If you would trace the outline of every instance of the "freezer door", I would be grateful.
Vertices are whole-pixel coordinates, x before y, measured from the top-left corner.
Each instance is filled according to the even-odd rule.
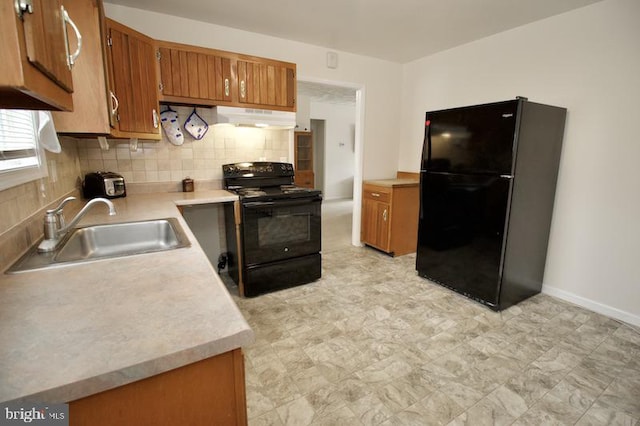
[[[444,172],[466,174],[498,174],[511,175],[515,133],[517,121],[518,100],[445,110],[426,113],[425,130],[425,142],[421,169],[432,172]]]
[[[497,176],[475,175],[461,175],[442,173],[421,173],[421,210],[419,228],[416,267],[420,276],[427,278],[484,303],[495,309],[498,305],[502,248],[510,183],[510,179]]]

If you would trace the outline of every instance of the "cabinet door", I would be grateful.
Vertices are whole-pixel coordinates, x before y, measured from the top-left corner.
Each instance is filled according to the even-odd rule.
[[[173,44],[160,42],[159,49],[161,96],[162,101],[187,102],[193,102],[197,104],[212,105],[217,101],[232,101],[232,71],[231,58],[207,52],[203,49],[190,49],[180,48]]]
[[[294,132],[294,159],[296,171],[313,171],[313,138],[311,132]]]
[[[294,64],[287,65],[273,61],[252,61],[240,59],[237,62],[237,67],[238,101],[243,104],[249,104],[285,110],[295,110],[295,95],[296,91],[295,68]]]
[[[362,241],[367,244],[385,251],[389,251],[390,208],[390,204],[365,198],[363,202],[362,235]]]
[[[295,172],[294,181],[295,185],[302,187],[309,188],[315,188],[315,177],[313,171],[302,171],[296,170]]]
[[[24,12],[23,17],[27,56],[29,61],[41,71],[67,91],[72,92],[73,88],[71,71],[67,63],[67,56],[68,46],[66,36],[66,24],[63,17],[61,0],[33,0],[33,13]]]
[[[112,82],[111,86],[120,106],[116,112],[116,128],[114,132],[116,137],[137,137],[149,139],[160,139],[158,93],[155,63],[155,54],[154,43],[152,39],[125,26],[114,21],[107,19],[107,30],[110,42],[109,58]]]
[[[108,135],[111,131],[109,119],[109,104],[105,51],[106,41],[102,0],[64,0],[64,6],[73,18],[82,35],[83,50],[72,70],[74,85],[73,101],[74,107],[74,112],[52,112],[56,130],[60,133],[98,134]],[[75,37],[70,34],[71,44],[75,45]]]
[[[14,1],[0,1],[0,108],[21,108],[69,111],[73,109],[71,72],[67,65],[67,45],[64,37],[66,29],[62,21],[61,0],[33,0],[31,12],[26,11],[19,15],[15,8]]]

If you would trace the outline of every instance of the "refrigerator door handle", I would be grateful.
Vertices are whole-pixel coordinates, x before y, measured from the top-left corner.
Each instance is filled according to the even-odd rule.
[[[513,179],[515,175],[503,174],[499,176],[501,177],[499,178],[509,179]]]

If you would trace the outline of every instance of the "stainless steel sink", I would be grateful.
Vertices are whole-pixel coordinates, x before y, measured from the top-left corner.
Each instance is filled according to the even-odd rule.
[[[39,253],[35,250],[30,251],[11,267],[7,272],[12,273],[30,270],[47,268],[100,259],[117,257],[175,249],[190,246],[188,239],[176,218],[96,225],[72,229],[62,242],[59,249],[49,253]]]

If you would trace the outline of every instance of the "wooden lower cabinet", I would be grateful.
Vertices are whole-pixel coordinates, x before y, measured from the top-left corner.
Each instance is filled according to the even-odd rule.
[[[363,243],[393,255],[402,255],[415,252],[417,245],[417,238],[419,203],[419,182],[407,183],[401,180],[383,180],[381,181],[365,181],[363,187],[361,239]]]
[[[132,383],[74,401],[69,402],[70,426],[92,426],[115,425],[121,426],[156,425],[247,425],[247,419],[243,353],[240,348],[219,355]]]
[[[302,187],[314,189],[315,187],[315,179],[314,172],[311,170],[297,171],[296,169],[295,173],[294,180],[295,185]]]

